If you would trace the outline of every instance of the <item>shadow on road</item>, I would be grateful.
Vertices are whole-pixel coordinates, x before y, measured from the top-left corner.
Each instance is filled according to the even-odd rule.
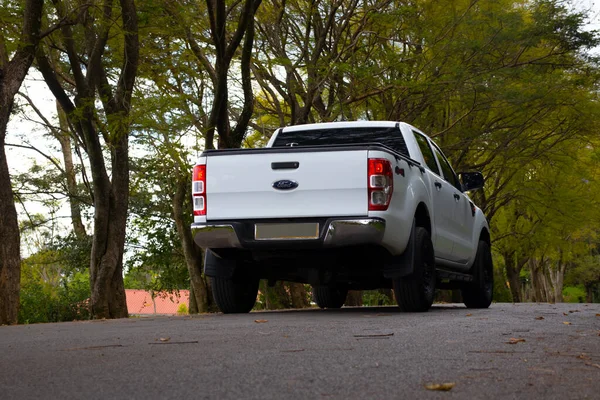
[[[252,314],[294,313],[323,314],[349,315],[358,313],[368,315],[373,314],[373,315],[385,313],[386,314],[401,314],[414,315],[431,313],[446,312],[452,310],[467,310],[465,306],[461,304],[434,304],[430,310],[426,313],[404,313],[396,305],[384,306],[360,307],[344,307],[340,309],[321,309],[317,308],[301,309],[271,310],[267,310],[253,311]]]

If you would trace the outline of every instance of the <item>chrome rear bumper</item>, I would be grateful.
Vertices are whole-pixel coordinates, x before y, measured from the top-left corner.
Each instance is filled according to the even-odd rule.
[[[269,240],[268,245],[263,241],[257,241],[252,237],[244,236],[244,232],[248,232],[248,229],[244,229],[244,225],[253,224],[252,222],[237,222],[197,224],[192,224],[192,233],[195,243],[202,248],[252,248],[258,246],[264,247],[269,246],[283,247],[289,245],[331,248],[353,245],[380,244],[383,239],[386,225],[385,220],[378,218],[346,218],[342,219],[330,219],[325,222],[319,238],[315,239],[289,240]]]

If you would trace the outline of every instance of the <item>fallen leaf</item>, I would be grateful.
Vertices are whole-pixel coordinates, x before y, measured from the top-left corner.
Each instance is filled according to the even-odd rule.
[[[509,338],[511,339],[507,342],[505,343],[510,344],[516,344],[520,342],[526,342],[526,340],[522,338]]]
[[[164,338],[163,338],[158,339],[162,342],[168,342],[170,339],[170,337],[166,337]]]
[[[534,319],[538,320],[542,320],[546,319],[542,316],[538,316],[540,317],[537,317]]]
[[[564,317],[565,316],[568,316],[568,313],[563,312]]]
[[[425,388],[429,390],[442,391],[448,391],[452,389],[456,384],[457,383],[443,383],[439,384],[431,384],[425,385]]]
[[[600,313],[598,313],[597,312],[596,317],[600,317]]]
[[[586,363],[586,365],[592,366],[600,369],[600,365],[598,364]]]
[[[258,323],[265,323],[269,321],[265,319],[264,319],[258,319],[253,322]]]
[[[579,310],[570,310],[569,313],[581,312]]]
[[[576,357],[579,359],[587,360],[591,360],[591,357],[590,357],[584,353],[582,353]]]
[[[570,325],[573,323],[566,321],[562,323],[566,325]]]
[[[469,317],[473,315],[474,314],[468,313],[470,314],[466,314],[466,317]]]

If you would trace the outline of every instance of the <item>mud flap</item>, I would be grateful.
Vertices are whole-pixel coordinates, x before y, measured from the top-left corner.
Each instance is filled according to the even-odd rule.
[[[394,279],[407,276],[413,273],[414,266],[415,246],[415,238],[416,226],[414,218],[413,221],[409,241],[403,254],[396,256],[394,256],[387,260],[384,266],[384,277],[390,279]]]
[[[204,271],[205,275],[212,277],[216,277],[232,279],[235,271],[238,264],[235,260],[228,260],[221,258],[217,257],[210,249],[206,249],[205,254],[204,267]]]

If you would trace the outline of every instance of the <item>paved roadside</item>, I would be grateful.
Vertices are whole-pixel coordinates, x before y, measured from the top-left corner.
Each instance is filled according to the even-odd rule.
[[[139,399],[185,398],[228,399],[376,399],[420,398],[493,399],[600,399],[600,304],[495,304],[488,310],[468,310],[461,305],[436,305],[426,314],[399,313],[396,307],[354,308],[253,313],[244,315],[207,315],[191,317],[164,317],[0,327],[0,399],[109,399],[116,398]],[[427,390],[427,384],[453,383],[447,392]]]

